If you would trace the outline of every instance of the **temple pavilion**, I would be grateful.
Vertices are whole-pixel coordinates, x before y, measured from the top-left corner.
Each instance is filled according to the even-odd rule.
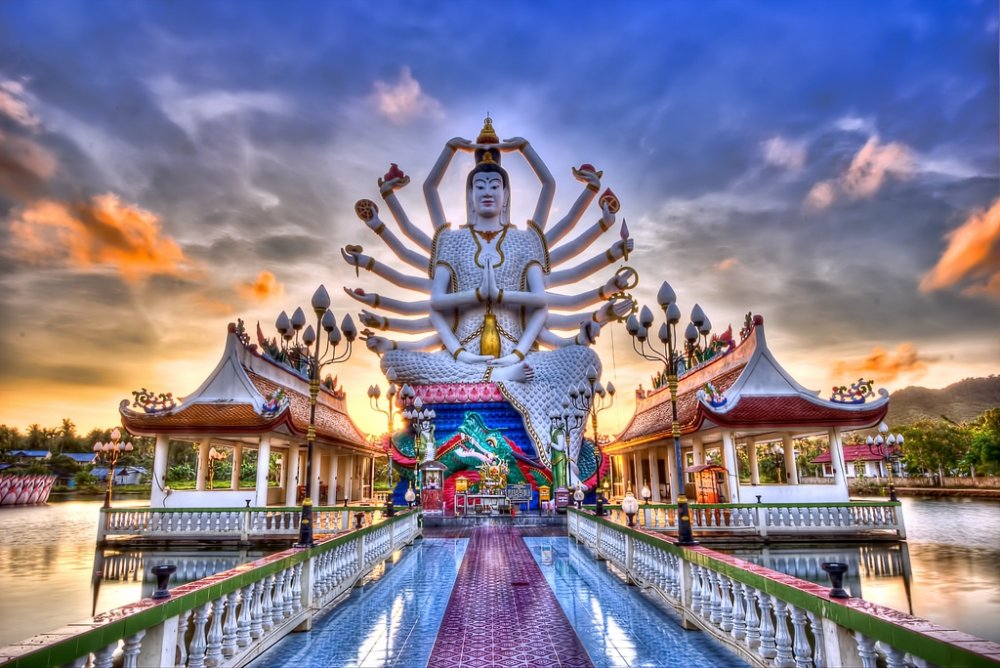
[[[154,395],[146,390],[135,393],[135,401],[124,400],[119,407],[124,427],[133,434],[156,438],[150,507],[190,507],[295,506],[305,494],[307,443],[310,415],[308,373],[285,358],[268,354],[266,343],[261,337],[262,346],[252,344],[241,323],[229,325],[224,353],[216,367],[193,393],[178,401],[169,394]],[[372,498],[374,459],[385,454],[382,449],[372,445],[347,414],[344,392],[328,377],[321,385],[316,405],[311,497],[318,506]],[[196,444],[199,454],[195,490],[171,490],[165,479],[171,450]],[[239,474],[245,458],[269,464],[256,467],[255,488],[241,488]],[[211,484],[217,460],[231,457],[233,475],[222,490],[217,481]]]
[[[888,393],[881,389],[877,397],[869,384],[861,381],[853,386],[837,388],[828,400],[803,387],[781,366],[767,346],[762,316],[748,316],[737,343],[730,335],[714,356],[683,371],[678,378],[677,407],[686,497],[693,502],[770,503],[845,502],[849,500],[842,433],[877,425],[888,411]],[[678,489],[670,394],[665,381],[652,391],[637,391],[635,413],[625,428],[604,450],[612,462],[613,496],[621,496],[629,487],[639,496],[643,487],[648,487],[652,502],[676,502]],[[799,441],[806,438],[819,439],[832,456],[831,476],[806,477],[796,464]],[[768,480],[762,475],[761,462],[766,458],[769,463],[781,462],[781,469],[768,471]]]

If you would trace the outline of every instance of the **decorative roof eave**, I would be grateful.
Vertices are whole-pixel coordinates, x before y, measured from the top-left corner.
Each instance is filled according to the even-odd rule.
[[[157,433],[185,434],[248,435],[279,431],[305,440],[308,430],[308,419],[297,415],[298,411],[308,416],[308,411],[294,410],[293,403],[308,405],[309,381],[286,367],[262,355],[242,340],[236,325],[230,325],[222,358],[200,387],[180,403],[161,408],[148,405],[145,410],[133,410],[128,400],[121,401],[120,408],[123,425],[132,433],[151,436]],[[377,454],[383,452],[371,445],[346,412],[343,398],[321,386],[317,401],[316,443],[369,454]],[[275,395],[279,387],[286,396],[280,401]]]
[[[681,435],[689,435],[709,428],[722,427],[746,427],[754,429],[786,429],[790,427],[830,427],[864,428],[878,423],[888,411],[888,392],[880,389],[880,397],[872,402],[838,402],[821,399],[818,391],[810,390],[801,385],[777,362],[767,345],[761,316],[754,316],[751,335],[728,353],[692,370],[678,380],[678,404],[693,392],[698,394],[693,414],[680,415]],[[671,400],[665,387],[637,401],[637,410],[613,443],[603,449],[611,454],[655,442],[669,441],[672,437],[670,420],[653,421],[657,427],[651,431],[639,421],[646,418],[645,414],[658,409]],[[748,413],[739,406],[746,399],[790,402],[798,408],[798,414],[809,416],[791,420],[776,419],[741,421]],[[719,384],[717,397],[709,397],[700,389],[710,382]],[[738,368],[739,374],[735,381],[728,384],[719,381]]]

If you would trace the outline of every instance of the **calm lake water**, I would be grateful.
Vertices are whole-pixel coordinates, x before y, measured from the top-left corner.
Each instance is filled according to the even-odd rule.
[[[907,544],[774,547],[731,551],[784,572],[825,584],[829,581],[817,565],[823,561],[846,561],[852,568],[846,584],[855,595],[1000,643],[1000,502],[990,500],[902,499],[909,540]],[[95,548],[97,522],[101,501],[57,501],[41,507],[0,508],[0,579],[4,583],[0,603],[0,646],[71,623],[149,595],[154,587],[145,574],[157,563],[174,563],[180,567],[171,585],[223,570],[265,554],[261,551],[215,550],[140,553],[108,550],[98,557]],[[145,501],[116,501],[115,506],[145,505]],[[94,587],[94,567],[107,575]]]

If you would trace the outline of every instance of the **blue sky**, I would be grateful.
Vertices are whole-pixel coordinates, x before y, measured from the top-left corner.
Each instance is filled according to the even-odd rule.
[[[278,311],[306,303],[316,284],[382,289],[374,276],[357,278],[339,259],[339,247],[352,242],[382,252],[353,214],[353,201],[377,196],[375,180],[395,161],[418,182],[400,194],[411,216],[427,225],[419,186],[447,138],[475,135],[487,110],[501,135],[527,137],[558,180],[556,210],[566,210],[578,191],[569,167],[593,162],[620,198],[637,246],[631,262],[643,276],[637,295],[648,304],[664,278],[676,287],[684,310],[699,301],[720,331],[751,310],[765,316],[769,341],[785,365],[806,385],[821,390],[868,375],[890,390],[910,384],[933,386],[1000,371],[1000,213],[998,179],[998,22],[995,2],[748,2],[518,3],[492,7],[469,3],[75,2],[52,0],[0,4],[0,350],[0,422],[56,424],[62,416],[87,426],[115,422],[117,402],[141,386],[182,395],[194,389],[221,353],[226,323],[240,317],[269,326]],[[631,354],[622,329],[604,334],[599,345],[608,376],[627,389],[653,373]],[[375,357],[358,349],[347,386],[360,424],[367,426],[364,389],[377,379]],[[537,187],[527,168],[513,164],[515,219],[529,217]],[[442,189],[449,216],[462,216],[459,166]],[[632,409],[623,395],[612,423],[626,420]],[[355,306],[335,296],[338,312]]]

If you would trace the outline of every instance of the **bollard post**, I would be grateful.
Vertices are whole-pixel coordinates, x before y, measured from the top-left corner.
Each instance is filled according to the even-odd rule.
[[[170,598],[171,594],[168,587],[170,577],[177,569],[176,565],[170,564],[157,565],[151,569],[152,574],[156,577],[157,587],[151,597],[156,600]]]

